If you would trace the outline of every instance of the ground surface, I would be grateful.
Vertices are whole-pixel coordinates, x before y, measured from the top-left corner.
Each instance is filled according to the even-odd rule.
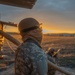
[[[43,38],[43,42],[42,46],[44,50],[48,50],[49,46],[51,48],[60,49],[61,49],[61,50],[58,56],[59,56],[58,63],[59,61],[59,65],[66,67],[73,68],[75,68],[75,37],[58,37],[48,36],[44,36]]]
[[[0,75],[15,75],[14,72],[15,72],[14,69],[14,64],[13,64],[9,66],[8,69],[2,72],[0,72]],[[66,68],[62,67],[64,70],[68,71],[74,75],[75,75],[75,69]],[[61,73],[59,73],[61,72],[56,71],[56,74],[54,75],[66,75]]]
[[[61,50],[58,56],[59,56],[58,63],[59,66],[65,67],[67,67],[63,69],[68,70],[73,73],[74,73],[74,74],[75,75],[75,73],[74,70],[75,72],[75,37],[59,37],[47,36],[43,36],[43,40],[42,43],[43,41],[42,46],[44,51],[48,50],[49,46],[51,48],[55,48],[57,51],[57,49],[61,49]],[[0,75],[14,75],[14,64],[10,64],[12,65],[8,65],[7,69],[3,69],[5,70],[0,69]],[[9,60],[13,58],[14,60],[14,56],[13,51],[10,51],[12,50],[8,47],[7,46],[6,42],[5,44],[4,42],[5,47],[4,48],[4,53],[8,55],[9,57],[8,61]],[[16,38],[20,41],[21,39],[22,38],[18,36],[20,35],[11,35]],[[17,46],[16,46],[10,42],[10,45],[12,45],[12,47],[15,51],[16,50]],[[61,73],[57,72],[56,75],[63,75]],[[4,63],[4,61],[1,61],[1,63]]]

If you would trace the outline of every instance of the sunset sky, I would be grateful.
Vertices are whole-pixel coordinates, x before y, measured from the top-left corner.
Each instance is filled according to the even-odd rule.
[[[14,7],[12,6],[0,5],[0,20],[6,21],[10,21],[15,23],[19,23],[19,21],[23,19],[28,17],[32,17],[36,19],[41,23],[43,23],[42,28],[43,26],[43,32],[46,33],[75,33],[75,0],[37,0],[37,1],[34,7],[32,8],[34,9],[29,9]],[[11,31],[9,30],[13,31],[17,31],[17,28],[6,27],[6,30]]]

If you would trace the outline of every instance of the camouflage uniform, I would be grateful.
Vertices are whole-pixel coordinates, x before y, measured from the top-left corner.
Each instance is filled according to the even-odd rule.
[[[15,62],[15,74],[18,75],[47,75],[47,58],[45,54],[41,48],[40,46],[36,45],[34,41],[32,39],[31,41],[27,41],[21,44],[17,50],[16,49]],[[41,71],[43,72],[39,74],[40,71]]]

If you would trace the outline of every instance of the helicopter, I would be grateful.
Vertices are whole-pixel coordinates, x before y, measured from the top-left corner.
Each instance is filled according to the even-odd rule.
[[[36,0],[0,0],[0,4],[13,6],[25,8],[29,9],[33,9],[32,8],[35,4]],[[3,32],[4,25],[12,26],[17,27],[17,24],[15,24],[11,22],[0,21],[0,30],[2,30]],[[2,46],[2,41],[3,41],[2,38],[3,40],[3,36],[1,34],[0,37],[0,50]]]
[[[0,4],[13,6],[25,8],[30,9],[32,9],[35,4],[35,2],[38,0],[0,0]],[[11,22],[0,21],[0,23],[1,29],[0,30],[4,30],[3,29],[3,26],[6,25],[18,27],[16,26],[18,25]]]
[[[0,4],[13,6],[25,8],[30,9],[32,9],[35,4],[35,2],[38,0],[0,0]],[[13,26],[17,27],[17,24],[15,24],[11,22],[0,21],[0,30],[4,31],[3,30],[4,25]],[[0,40],[2,37],[2,35],[0,35]]]
[[[0,0],[0,4],[13,6],[25,8],[30,9],[32,9],[35,4],[35,2],[38,0]],[[18,27],[16,26],[18,25],[11,22],[0,21],[0,23],[1,29],[0,30],[4,30],[3,29],[3,26],[6,25]]]

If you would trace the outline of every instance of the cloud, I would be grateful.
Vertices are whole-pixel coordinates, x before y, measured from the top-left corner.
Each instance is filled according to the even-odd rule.
[[[61,31],[62,30],[71,30],[73,29],[74,31],[75,25],[75,0],[37,0],[37,1],[34,7],[32,7],[34,8],[30,10],[30,9],[19,8],[10,6],[0,5],[0,12],[2,17],[0,18],[5,21],[10,21],[17,22],[17,23],[22,19],[26,17],[33,17],[35,18],[44,24],[45,25],[43,25],[46,31],[49,27],[51,30],[51,27],[53,32],[55,30],[53,29]]]
[[[61,11],[71,10],[75,10],[74,8],[75,6],[75,0],[40,0],[42,1],[38,0],[37,5],[36,3],[35,10],[37,6],[38,9],[46,9],[44,8],[51,9]]]
[[[41,32],[46,33],[52,33],[56,31],[52,30],[44,30]]]

